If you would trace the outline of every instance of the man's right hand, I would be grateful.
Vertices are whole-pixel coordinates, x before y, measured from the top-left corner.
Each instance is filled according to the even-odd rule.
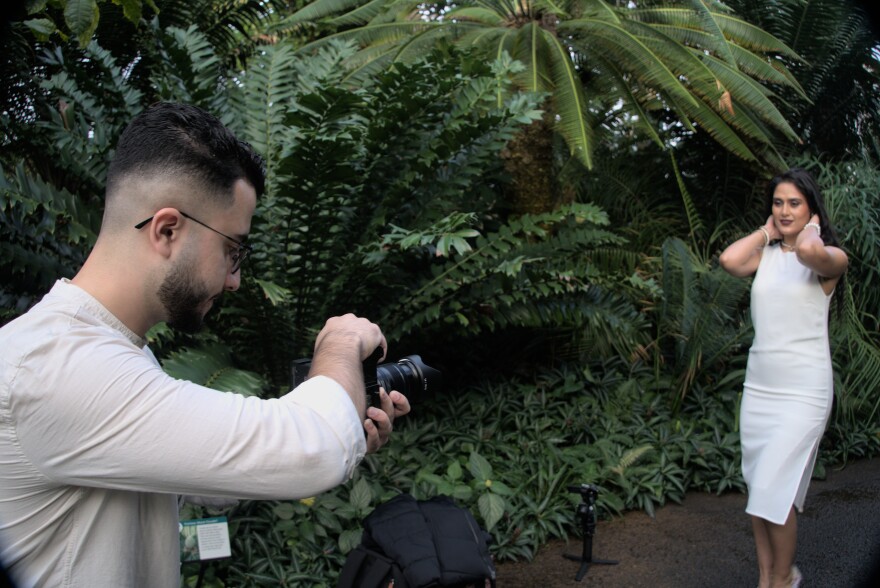
[[[361,418],[365,418],[366,405],[364,379],[362,364],[379,346],[383,349],[382,360],[387,352],[387,342],[379,327],[368,320],[351,314],[329,318],[317,336],[309,376],[323,375],[332,378],[344,388],[351,398]]]

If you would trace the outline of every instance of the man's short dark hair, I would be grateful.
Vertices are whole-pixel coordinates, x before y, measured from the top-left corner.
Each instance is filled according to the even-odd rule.
[[[245,179],[253,186],[258,197],[263,193],[265,185],[265,165],[261,156],[247,143],[238,139],[214,116],[195,106],[169,102],[160,102],[150,107],[132,120],[119,139],[114,157],[108,169],[106,190],[109,198],[114,193],[122,179],[128,176],[171,175],[177,174],[189,177],[207,187],[228,195],[231,202],[233,185],[237,179]]]

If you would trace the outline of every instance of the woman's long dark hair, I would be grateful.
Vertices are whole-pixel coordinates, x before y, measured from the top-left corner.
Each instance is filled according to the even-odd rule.
[[[766,194],[767,211],[765,217],[772,215],[772,206],[774,194],[777,186],[783,183],[792,183],[806,199],[810,212],[819,216],[820,236],[826,246],[840,247],[839,241],[825,207],[823,195],[817,182],[809,172],[801,168],[794,167],[776,176],[768,183]],[[836,310],[839,317],[842,310],[842,296],[837,296]],[[842,287],[844,283],[845,273],[838,282],[835,289]]]

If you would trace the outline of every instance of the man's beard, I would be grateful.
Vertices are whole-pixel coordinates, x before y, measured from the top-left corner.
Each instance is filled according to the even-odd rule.
[[[190,261],[189,257],[185,257],[174,265],[163,281],[158,292],[159,298],[167,313],[168,317],[166,322],[170,326],[185,333],[194,334],[200,331],[204,324],[204,316],[199,308],[203,304],[214,297],[207,288],[197,282],[195,264]]]

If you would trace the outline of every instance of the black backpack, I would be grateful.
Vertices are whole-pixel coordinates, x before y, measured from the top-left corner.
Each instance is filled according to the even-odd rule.
[[[417,501],[409,494],[401,494],[376,508],[364,521],[364,530],[361,544],[350,552],[339,578],[338,588],[405,588],[485,586],[487,579],[494,588],[496,571],[488,547],[491,537],[478,524],[470,512],[456,505],[450,497],[439,496],[426,501]]]

